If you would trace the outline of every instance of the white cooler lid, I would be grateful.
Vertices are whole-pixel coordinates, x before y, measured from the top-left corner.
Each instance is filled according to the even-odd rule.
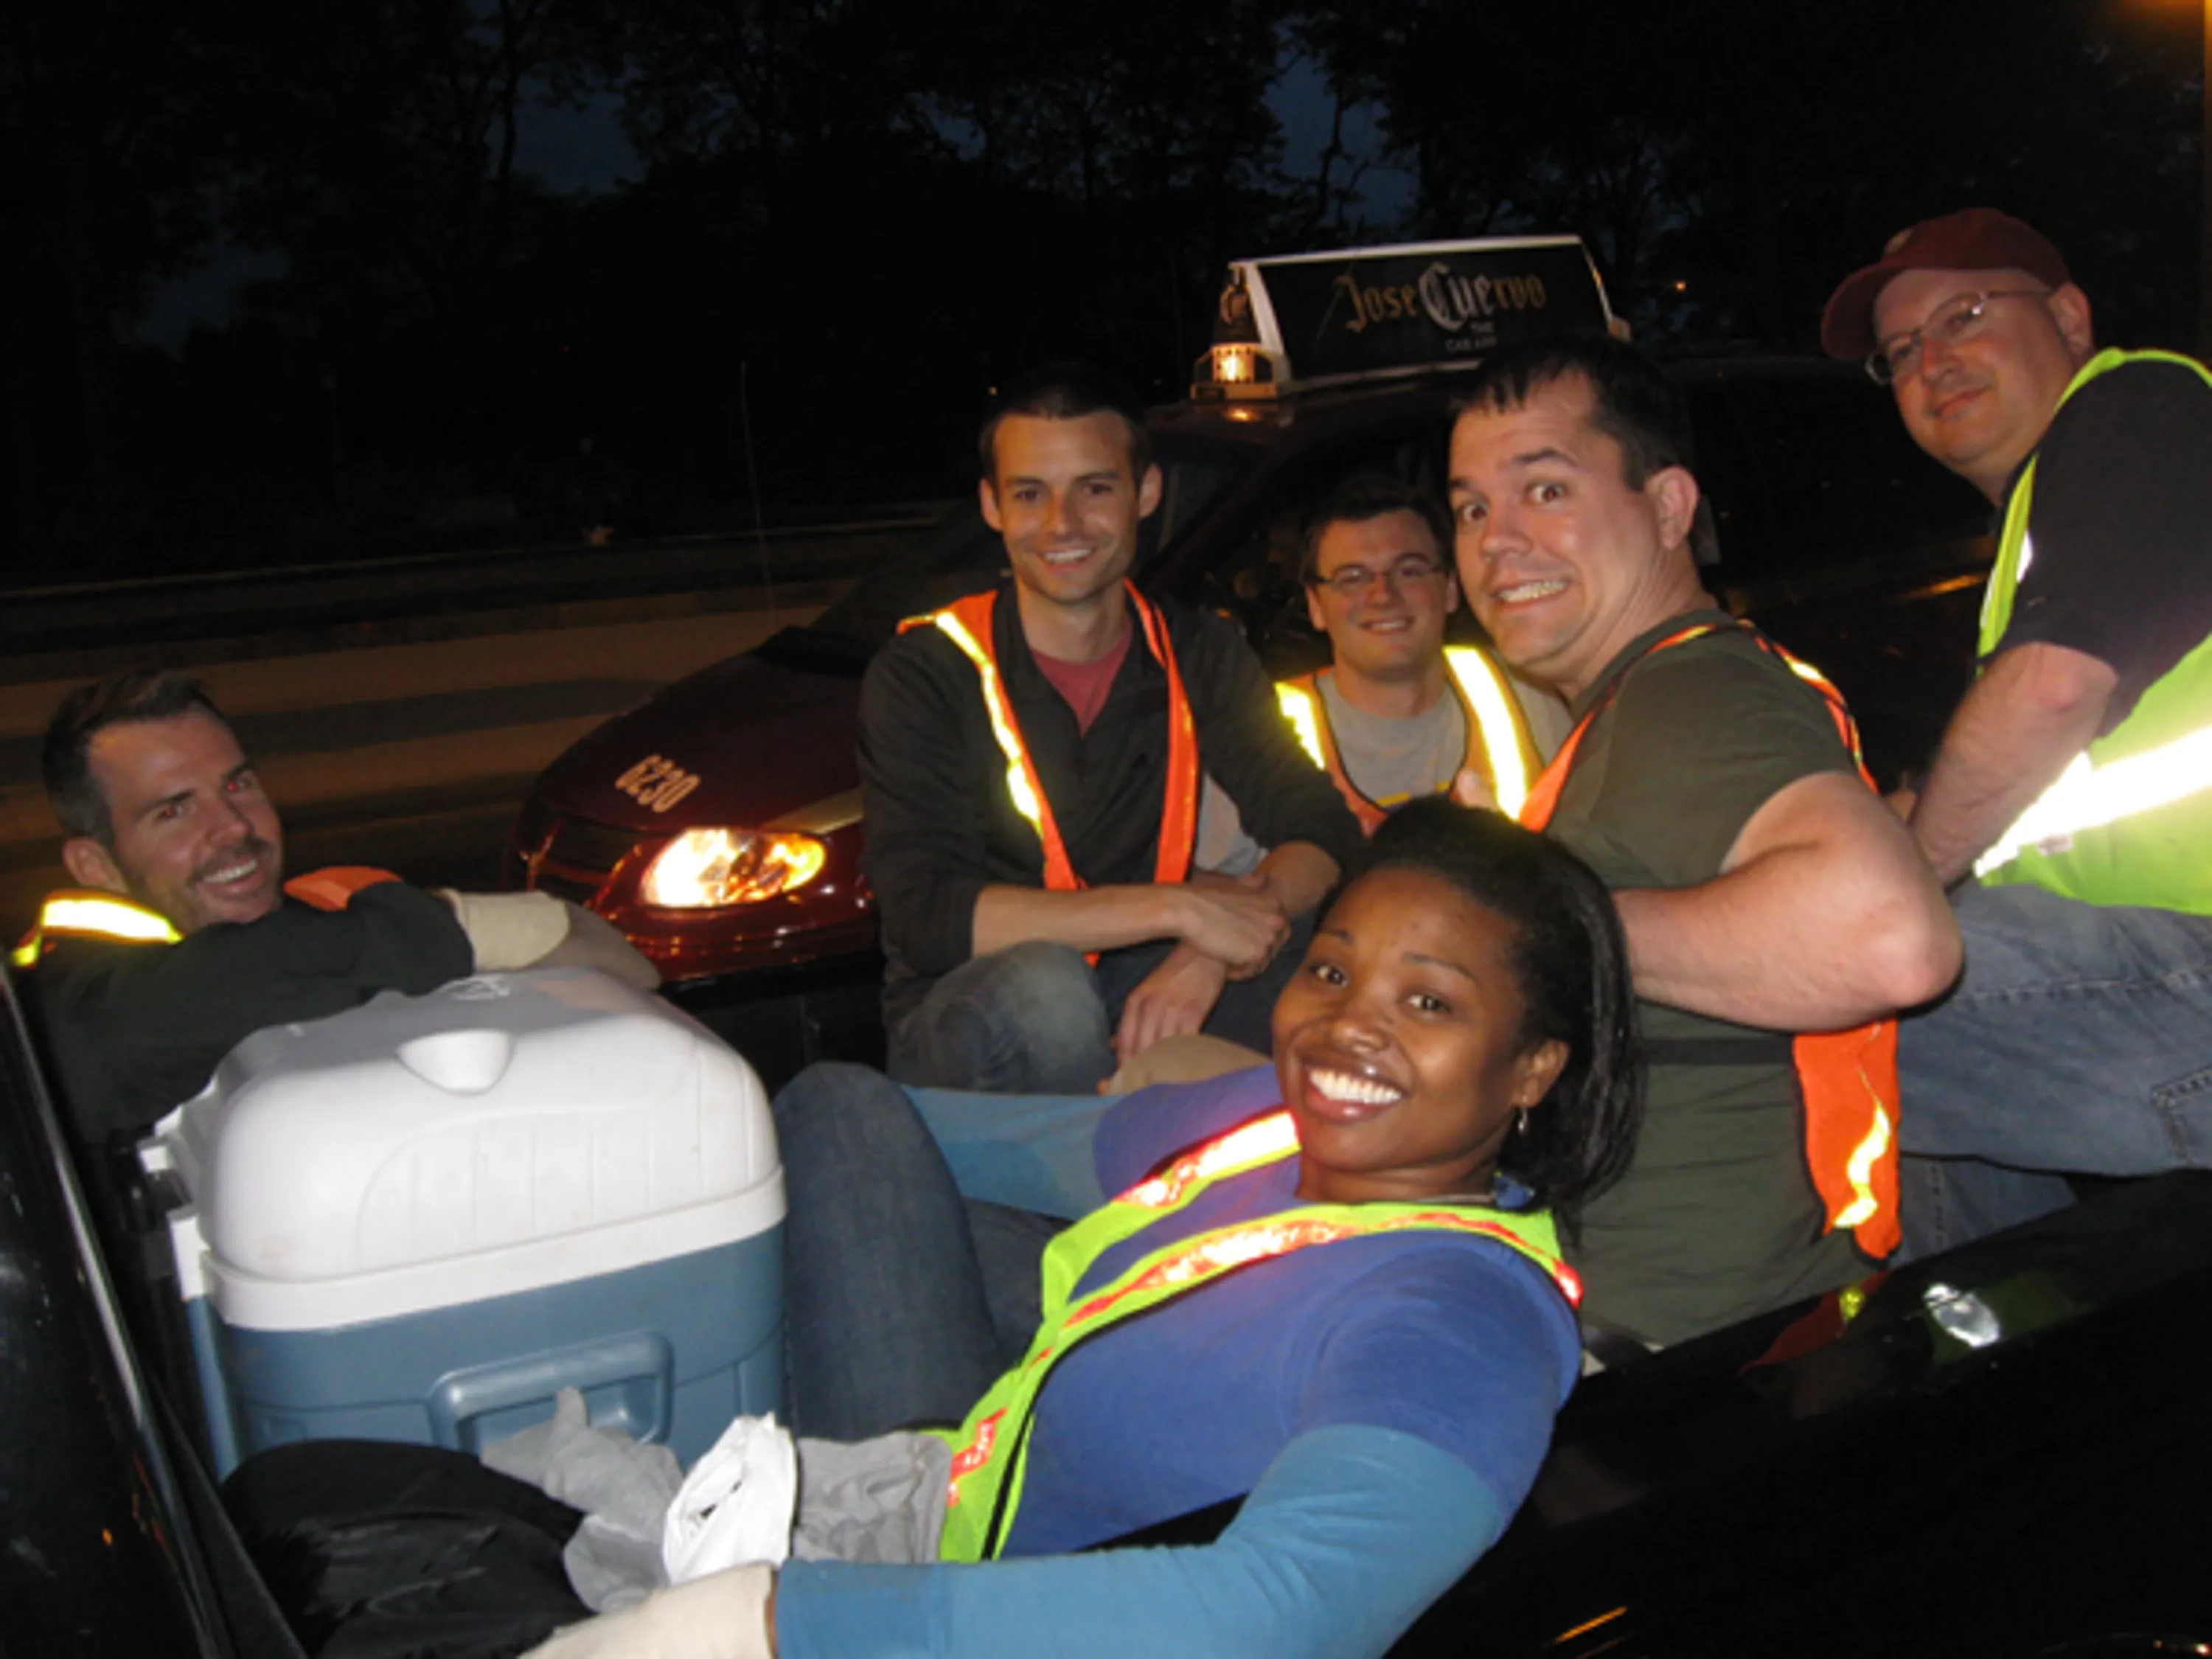
[[[161,1126],[162,1149],[196,1202],[210,1297],[230,1322],[262,1328],[315,1329],[457,1304],[632,1267],[747,1237],[781,1221],[782,1187],[771,1120],[760,1081],[740,1057],[688,1016],[601,973],[544,969],[460,980],[419,999],[388,993],[339,1016],[256,1032],[225,1058],[209,1089]]]

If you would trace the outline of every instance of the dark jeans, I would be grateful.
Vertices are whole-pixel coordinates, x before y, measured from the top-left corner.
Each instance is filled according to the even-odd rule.
[[[2025,885],[1981,887],[1971,883],[1954,893],[1953,908],[1966,946],[1961,983],[1931,1012],[1904,1020],[1900,1030],[1902,1187],[1906,1259],[1916,1259],[2071,1203],[2066,1176],[2130,1176],[2212,1164],[2212,918],[2145,908],[2093,906]]]
[[[1170,940],[1103,953],[1095,969],[1071,947],[1034,941],[975,957],[939,979],[890,1036],[889,1069],[899,1081],[923,1087],[1020,1094],[1077,1095],[1092,1091],[1116,1068],[1112,1037],[1126,999],[1174,948]],[[1302,961],[1314,924],[1310,915],[1297,922],[1289,940],[1262,975],[1226,985],[1202,1030],[1265,1054],[1270,1051],[1273,1007],[1284,986]]]
[[[1039,1321],[1039,1262],[1044,1246],[1066,1219],[963,1198],[931,1131],[902,1087],[866,1067],[832,1063],[809,1067],[776,1097],[775,1110],[787,1185],[785,1295],[787,1407],[795,1433],[849,1442],[913,1425],[958,1423],[995,1379],[1024,1353]]]

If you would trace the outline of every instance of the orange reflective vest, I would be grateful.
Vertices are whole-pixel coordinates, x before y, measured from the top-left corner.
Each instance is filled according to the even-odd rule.
[[[1536,751],[1520,708],[1504,675],[1481,650],[1470,646],[1446,649],[1447,681],[1461,703],[1466,728],[1464,766],[1479,772],[1492,788],[1502,811],[1514,816],[1525,800],[1530,775],[1535,771]],[[1389,816],[1389,810],[1367,797],[1348,775],[1321,693],[1320,680],[1332,670],[1322,670],[1277,684],[1278,702],[1304,750],[1328,773],[1365,833],[1371,836]]]
[[[1039,780],[1004,684],[995,654],[994,629],[996,591],[966,597],[936,612],[907,618],[900,630],[934,625],[975,664],[995,738],[1006,761],[1006,785],[1015,807],[1036,831],[1043,848],[1044,886],[1053,891],[1075,891],[1088,884],[1075,872],[1048,797]],[[1164,619],[1133,585],[1124,584],[1148,647],[1167,676],[1170,733],[1167,784],[1153,880],[1175,884],[1187,878],[1194,849],[1200,792],[1200,774],[1195,721]]]
[[[1078,1300],[1074,1289],[1100,1254],[1197,1199],[1212,1182],[1297,1155],[1296,1129],[1289,1112],[1278,1109],[1187,1152],[1161,1172],[1127,1189],[1054,1238],[1042,1262],[1042,1320],[1024,1362],[1001,1376],[949,1440],[953,1452],[940,1558],[969,1563],[996,1557],[1010,1532],[1020,1499],[1036,1401],[1055,1364],[1088,1339],[1248,1265],[1348,1238],[1397,1231],[1443,1231],[1486,1238],[1510,1248],[1544,1269],[1571,1306],[1580,1302],[1581,1281],[1562,1259],[1550,1215],[1456,1202],[1312,1204],[1193,1235],[1150,1253]]]
[[[85,938],[121,942],[174,944],[184,937],[166,915],[120,895],[101,890],[65,889],[47,895],[36,921],[11,951],[10,963],[18,969],[32,969],[55,941],[65,938]],[[399,878],[388,872],[365,866],[332,866],[292,878],[284,887],[289,896],[324,910],[343,910],[361,889]]]
[[[1848,1030],[1796,1035],[1791,1050],[1804,1103],[1804,1146],[1808,1170],[1824,1209],[1826,1231],[1850,1228],[1859,1248],[1879,1261],[1899,1245],[1897,1127],[1899,1096],[1896,1021],[1887,1018]],[[1863,781],[1875,787],[1863,763],[1855,723],[1839,691],[1817,670],[1793,657],[1745,622],[1697,623],[1655,643],[1644,656],[1727,628],[1741,628],[1759,646],[1822,695]],[[1583,736],[1611,702],[1636,665],[1632,665],[1581,720],[1536,783],[1519,817],[1523,825],[1541,832],[1551,820]]]

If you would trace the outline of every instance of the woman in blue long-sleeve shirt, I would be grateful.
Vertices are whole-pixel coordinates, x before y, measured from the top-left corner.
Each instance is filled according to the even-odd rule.
[[[1384,826],[1327,914],[1274,1018],[1275,1066],[1207,1084],[1149,1089],[1109,1107],[1091,1149],[1101,1189],[1119,1196],[1057,1239],[1045,1262],[1045,1329],[957,1433],[944,1565],[892,1567],[809,1563],[715,1574],[561,1635],[548,1656],[981,1654],[1379,1654],[1497,1538],[1530,1486],[1578,1366],[1571,1273],[1558,1262],[1547,1212],[1564,1221],[1627,1163],[1641,1103],[1626,954],[1609,898],[1571,856],[1502,819],[1432,801],[1411,806]],[[855,1291],[848,1335],[884,1367],[900,1366],[901,1285],[979,1299],[974,1259],[896,1227],[872,1235],[878,1260],[837,1264]],[[1238,1495],[1243,1509],[1215,1543],[1188,1548],[1069,1553]],[[818,1108],[898,1086],[846,1067],[815,1080]],[[915,1319],[933,1366],[955,1317]],[[988,1348],[988,1312],[968,1319]]]

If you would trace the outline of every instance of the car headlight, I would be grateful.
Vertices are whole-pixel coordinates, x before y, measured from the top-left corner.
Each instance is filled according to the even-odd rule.
[[[800,887],[817,875],[826,861],[827,849],[823,842],[806,835],[707,827],[692,829],[674,839],[653,859],[641,884],[641,898],[648,905],[673,908],[725,908],[765,901]]]

